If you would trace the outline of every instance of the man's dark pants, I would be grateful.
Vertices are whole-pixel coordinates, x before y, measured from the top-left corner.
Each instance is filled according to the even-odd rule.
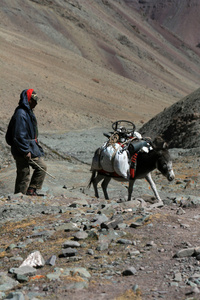
[[[15,158],[17,170],[17,173],[15,185],[15,194],[21,192],[22,194],[26,194],[28,188],[30,188],[41,189],[46,173],[42,170],[36,165],[31,161],[29,161],[25,158],[20,156]],[[39,157],[35,158],[31,159],[36,162],[40,167],[46,171],[47,167],[46,163],[44,162],[43,158]],[[31,178],[30,177],[30,165],[34,170],[34,171]]]

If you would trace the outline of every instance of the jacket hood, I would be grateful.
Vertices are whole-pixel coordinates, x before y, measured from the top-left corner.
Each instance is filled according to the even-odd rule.
[[[32,92],[35,90],[31,89],[25,89],[27,90],[23,90],[20,95],[19,105],[20,107],[24,107],[29,110],[30,110],[29,102],[31,98]]]

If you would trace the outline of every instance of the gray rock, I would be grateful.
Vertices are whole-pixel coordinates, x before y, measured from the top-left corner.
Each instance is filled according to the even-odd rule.
[[[0,299],[5,299],[6,294],[4,292],[0,292]]]
[[[69,222],[71,223],[67,223],[63,225],[60,225],[62,226],[55,229],[57,230],[64,230],[65,232],[74,231],[79,231],[79,228],[76,223],[75,223]]]
[[[118,234],[121,234],[121,232],[116,232],[115,230],[111,229],[110,228],[107,232],[107,230],[99,235],[99,239],[98,237],[100,243],[106,242],[108,243],[112,243],[110,242],[115,241],[121,236]]]
[[[189,257],[193,255],[195,251],[195,248],[188,248],[186,249],[182,249],[177,252],[174,256],[176,258]]]
[[[61,269],[57,268],[55,268],[53,273],[50,273],[45,276],[50,280],[60,280],[60,276],[62,272],[61,273]]]
[[[102,243],[97,246],[96,250],[98,251],[102,251],[107,250],[109,245],[108,244],[107,242],[103,243]]]
[[[11,292],[11,294],[10,292],[6,298],[3,299],[18,300],[25,300],[23,293],[19,292]]]
[[[124,217],[120,216],[116,218],[107,222],[103,222],[101,225],[101,228],[111,229],[110,228],[116,229],[118,225],[118,224],[123,223],[123,218]]]
[[[133,243],[133,242],[127,239],[119,239],[117,242],[117,243],[122,244],[127,244],[132,245]]]
[[[15,276],[19,275],[32,276],[36,274],[37,273],[36,269],[30,266],[24,266],[17,268],[13,268],[12,270],[13,274],[17,275]]]
[[[23,275],[19,274],[18,275],[17,273],[16,278],[20,283],[27,282],[28,282],[29,279],[28,276]]]
[[[200,255],[199,253],[196,257],[197,260],[200,261]]]
[[[92,255],[94,255],[94,253],[93,249],[88,249],[87,252],[87,254]]]
[[[11,261],[23,261],[23,258],[19,256],[13,256],[15,257],[11,257],[10,260]]]
[[[68,268],[64,269],[63,273],[61,274],[64,276],[75,276],[77,275],[83,278],[89,279],[91,278],[91,274],[87,271],[88,270],[82,267],[76,267],[74,268]]]
[[[76,204],[74,205],[81,206],[88,206],[88,202],[84,199],[80,199],[82,200],[78,200],[72,201],[74,202],[70,205],[68,206],[71,207],[75,207],[72,205]]]
[[[194,255],[197,255],[195,256],[200,255],[200,247],[196,247],[194,250]]]
[[[77,282],[69,284],[68,283],[65,287],[65,290],[81,290],[87,288],[88,288],[88,283],[87,281],[83,281],[81,282]]]
[[[183,281],[182,280],[182,274],[180,273],[176,273],[174,276],[174,281],[179,282]]]
[[[108,221],[108,217],[104,214],[100,215],[99,215],[95,217],[93,222],[91,223],[92,225],[92,227],[100,226],[101,224]]]
[[[87,238],[88,236],[88,234],[84,231],[80,231],[78,232],[77,232],[73,235],[76,240],[82,240]]]
[[[72,248],[76,247],[80,247],[80,243],[79,243],[76,241],[67,240],[67,241],[63,243],[62,247],[65,248],[71,247]]]
[[[39,238],[43,237],[43,238],[52,236],[54,233],[54,231],[53,230],[49,231],[51,230],[47,230],[45,231],[37,232],[30,236],[30,238],[34,238],[41,237]]]
[[[199,294],[200,292],[199,288],[198,287],[194,287],[193,289],[186,293],[186,295],[188,295]],[[193,298],[192,297],[192,299],[193,299]]]
[[[68,248],[62,250],[62,254],[59,256],[63,257],[67,257],[76,256],[77,252],[78,251],[74,248],[72,248],[68,247]]]
[[[0,275],[0,291],[2,292],[7,291],[13,288],[19,284],[19,282],[9,277],[6,272],[1,272]]]
[[[11,250],[17,247],[17,245],[12,243],[13,244],[11,244],[6,248],[6,252],[8,250]]]
[[[122,274],[124,276],[128,276],[135,275],[137,271],[136,270],[134,267],[129,267],[129,268],[123,271]]]
[[[177,215],[181,215],[185,214],[185,212],[181,207],[179,208],[178,209],[176,213]]]
[[[56,261],[56,255],[52,255],[46,262],[45,264],[48,265],[54,266]]]

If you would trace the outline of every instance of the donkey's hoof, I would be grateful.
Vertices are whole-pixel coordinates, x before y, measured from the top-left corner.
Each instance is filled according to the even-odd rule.
[[[152,205],[151,204],[151,208],[160,208],[164,206],[164,203],[163,202],[159,202],[157,203],[156,203]]]

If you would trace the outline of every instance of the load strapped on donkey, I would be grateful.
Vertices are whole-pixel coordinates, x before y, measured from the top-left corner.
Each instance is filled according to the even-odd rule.
[[[135,126],[132,122],[124,120],[120,120],[113,123],[112,126],[113,131],[109,134],[103,133],[108,139],[101,147],[97,149],[92,160],[91,170],[98,170],[107,175],[112,175],[112,177],[122,177],[128,180],[134,178],[135,174],[136,167],[137,161],[137,156],[139,151],[143,151],[148,152],[151,147],[151,142],[150,138],[142,138],[141,134],[135,131]]]

